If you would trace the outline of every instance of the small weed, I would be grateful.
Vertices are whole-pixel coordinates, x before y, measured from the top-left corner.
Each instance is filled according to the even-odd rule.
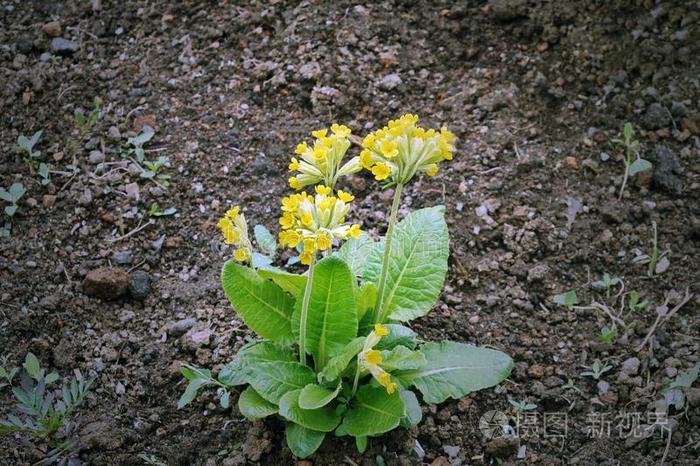
[[[593,288],[605,290],[607,298],[609,299],[611,290],[613,287],[621,285],[623,283],[619,277],[611,277],[608,273],[604,273],[600,280],[594,281],[592,284]]]
[[[603,365],[599,359],[595,359],[594,363],[590,366],[584,366],[588,371],[581,372],[580,375],[586,377],[591,377],[595,379],[595,380],[599,380],[601,376],[613,368],[611,365]]]
[[[511,398],[508,398],[509,403],[514,407],[517,414],[521,413],[521,412],[533,410],[537,408],[536,404],[525,402],[527,401],[518,401]]]
[[[123,156],[127,157],[133,154],[136,156],[136,160],[142,164],[145,160],[145,152],[143,148],[143,145],[152,139],[155,133],[153,128],[145,124],[141,133],[134,137],[127,140],[128,150]]]
[[[157,203],[152,203],[150,207],[148,212],[148,216],[152,218],[157,217],[169,216],[174,215],[178,210],[172,207],[163,210],[162,211]]]
[[[79,140],[84,140],[89,135],[90,135],[95,125],[99,119],[102,106],[102,102],[99,97],[95,97],[93,103],[93,108],[87,116],[82,110],[77,110],[74,114],[74,120],[77,131],[78,132]]]
[[[599,335],[598,338],[602,343],[611,343],[617,338],[618,334],[617,329],[613,326],[603,326]]]
[[[25,158],[25,162],[31,164],[35,163],[35,159],[37,159],[41,156],[41,152],[37,150],[35,151],[34,149],[44,130],[39,130],[33,134],[31,138],[27,138],[25,135],[21,134],[18,137],[17,141],[18,149],[21,151],[26,152],[28,158]]]
[[[656,222],[652,221],[652,250],[650,254],[642,254],[634,258],[632,262],[638,264],[648,264],[647,271],[647,275],[650,277],[663,272],[668,266],[669,261],[668,256],[669,251],[660,251],[658,245],[658,231]]]
[[[567,308],[567,309],[572,310],[579,301],[576,292],[572,290],[573,291],[568,291],[564,293],[553,296],[554,303],[558,304]]]
[[[152,466],[167,466],[167,465],[158,459],[155,455],[151,455],[144,453],[139,453],[138,458],[142,460],[145,465]]]
[[[619,200],[622,200],[627,181],[629,177],[652,168],[652,163],[639,157],[639,143],[634,137],[634,131],[631,123],[625,123],[623,130],[623,140],[617,139],[612,141],[624,147],[624,161],[625,169],[624,176],[619,195]]]
[[[23,196],[26,191],[21,183],[14,183],[7,190],[0,187],[0,199],[1,199],[10,204],[10,205],[5,207],[4,211],[7,216],[12,217],[15,215],[18,209],[18,204],[19,199]]]
[[[51,182],[50,173],[50,166],[45,163],[40,163],[39,167],[38,172],[42,186],[46,186],[47,185]]]
[[[172,176],[161,173],[161,169],[169,163],[169,157],[161,156],[154,162],[150,162],[144,159],[143,164],[148,168],[139,174],[143,178],[157,181],[161,184],[166,187],[169,185],[169,181]]]

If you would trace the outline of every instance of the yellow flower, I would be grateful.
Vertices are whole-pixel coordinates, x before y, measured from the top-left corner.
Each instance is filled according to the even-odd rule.
[[[319,129],[321,130],[312,131],[312,136],[319,139],[325,137],[327,133],[327,129]]]
[[[247,249],[241,248],[240,249],[236,249],[234,252],[234,257],[237,261],[241,262],[245,262],[250,256],[250,255]]]
[[[388,336],[390,332],[388,328],[381,324],[380,323],[376,323],[374,327],[374,331],[377,335],[381,337]]]
[[[332,133],[339,137],[343,138],[347,138],[351,133],[351,131],[348,127],[335,123],[333,124],[332,124],[330,130],[331,128]]]
[[[301,188],[301,184],[298,178],[296,177],[290,177],[288,180],[289,186],[293,189],[299,189]]]
[[[376,180],[388,180],[387,185],[400,184],[405,184],[409,181],[418,173],[425,173],[431,176],[437,175],[439,162],[453,159],[455,135],[443,127],[438,131],[417,126],[418,116],[411,114],[405,114],[399,118],[388,122],[387,126],[367,135],[363,141],[364,150],[360,153],[360,162],[362,167],[372,172]]]
[[[338,190],[337,194],[338,198],[342,200],[343,202],[348,203],[354,200],[355,198],[351,193],[345,192],[341,190]]]
[[[375,179],[380,181],[385,179],[389,177],[392,172],[390,168],[387,164],[380,162],[375,165],[371,170],[373,175],[375,175]]]
[[[329,249],[332,245],[332,237],[329,232],[323,231],[319,231],[316,236],[316,244],[319,250],[325,250]]]
[[[315,238],[307,238],[303,240],[304,251],[309,251],[307,252],[314,253],[316,250],[316,242]]]
[[[291,248],[296,248],[301,240],[301,236],[297,232],[293,230],[282,230],[279,234],[279,239],[283,246],[287,246]]]
[[[398,154],[398,144],[392,139],[388,139],[383,141],[380,146],[380,150],[383,156],[387,158],[395,158]]]
[[[298,144],[295,149],[295,153],[298,155],[301,155],[308,151],[308,145],[305,143],[307,142],[302,142]]]
[[[290,171],[296,171],[300,173],[294,177],[296,181],[290,181],[290,186],[294,189],[300,189],[305,186],[320,183],[333,188],[339,177],[349,175],[357,172],[361,169],[359,157],[353,157],[343,164],[344,158],[351,144],[348,138],[352,131],[346,126],[335,123],[331,126],[331,134],[329,135],[327,128],[311,132],[315,139],[310,147],[305,141],[296,146],[295,153],[300,156],[299,160],[294,157],[289,165]]]
[[[366,169],[371,169],[375,162],[373,161],[372,157],[372,153],[369,149],[365,149],[361,151],[360,156],[360,162],[362,166]]]
[[[358,238],[361,234],[362,232],[359,224],[353,224],[348,230],[347,235],[348,233],[348,237],[353,238]]]
[[[323,185],[317,185],[315,188],[316,193],[320,195],[329,195],[331,192],[331,188]]]
[[[290,212],[285,212],[282,216],[279,221],[280,225],[285,229],[290,229],[294,226],[296,219],[294,215]]]
[[[306,265],[310,265],[312,262],[315,254],[309,251],[303,251],[300,255],[299,257],[301,264]]]
[[[382,363],[382,355],[380,351],[374,350],[369,350],[365,352],[364,357],[365,362],[369,365],[377,366]]]
[[[310,212],[306,212],[302,214],[300,218],[302,225],[306,227],[310,227],[313,223],[313,216]]]
[[[250,258],[252,249],[252,245],[249,239],[247,229],[247,223],[244,216],[240,211],[240,207],[236,206],[226,211],[225,216],[217,222],[217,226],[221,231],[224,238],[224,243],[228,245],[232,245],[236,247],[234,254],[234,258],[241,262],[247,262]]]

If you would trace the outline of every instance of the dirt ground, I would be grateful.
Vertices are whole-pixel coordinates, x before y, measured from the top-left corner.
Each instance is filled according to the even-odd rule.
[[[286,167],[295,145],[312,130],[341,121],[360,135],[407,111],[418,114],[426,126],[445,125],[459,137],[456,155],[435,178],[418,180],[409,187],[400,211],[445,203],[451,238],[451,258],[446,287],[435,309],[412,326],[425,339],[448,339],[499,348],[514,357],[514,372],[500,387],[425,409],[420,426],[374,439],[362,456],[347,439],[331,438],[303,465],[447,464],[627,465],[698,464],[700,453],[700,388],[689,387],[681,407],[664,402],[664,388],[699,359],[700,181],[700,11],[696,1],[606,0],[379,1],[366,3],[301,1],[57,1],[0,1],[0,187],[20,181],[27,190],[12,221],[11,238],[0,239],[0,351],[16,365],[32,350],[44,365],[68,377],[76,370],[97,380],[73,426],[81,463],[93,465],[140,465],[142,453],[169,465],[294,464],[279,418],[250,423],[235,408],[219,409],[214,391],[205,391],[187,409],[175,409],[184,384],[178,368],[185,362],[219,370],[252,335],[234,314],[220,289],[219,271],[228,254],[213,225],[229,206],[240,203],[249,221],[277,231],[278,198],[287,192]],[[391,197],[362,173],[346,182],[357,198],[354,215],[373,236],[382,235]],[[125,157],[126,142],[147,124],[157,131],[145,147],[147,160],[168,156],[169,187],[141,177],[142,166]],[[622,150],[613,141],[628,120],[636,128],[641,154],[654,168],[633,178],[618,202],[623,173]],[[88,295],[84,277],[99,267],[111,267],[121,293],[131,279],[131,292],[109,301]],[[43,454],[20,435],[0,437],[0,465],[32,464]],[[596,301],[625,317],[613,342],[601,342],[600,331],[614,322],[604,311],[560,307],[551,297],[575,289],[581,307]],[[28,135],[44,129],[36,148],[53,172],[47,185],[16,149],[18,134]],[[487,439],[478,423],[488,411],[502,411],[518,429],[518,437]],[[90,111],[95,97],[102,99],[102,114],[93,129],[78,135],[73,119],[75,110]],[[658,226],[658,248],[668,253],[652,277],[634,258],[653,251],[652,221]],[[667,412],[667,428],[632,436],[634,412],[644,426],[659,411]],[[692,297],[640,346],[665,302],[671,310],[687,292]],[[605,272],[623,281],[609,294],[592,286]],[[632,289],[650,302],[647,307],[625,315]],[[597,359],[611,367],[598,379],[580,374]],[[11,392],[0,390],[0,418],[14,411]],[[178,212],[148,220],[152,203]],[[610,433],[591,430],[607,416]],[[519,413],[509,400],[536,405]]]

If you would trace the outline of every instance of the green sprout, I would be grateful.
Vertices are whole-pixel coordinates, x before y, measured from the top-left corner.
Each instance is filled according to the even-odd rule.
[[[553,296],[553,300],[555,303],[565,307],[571,311],[579,301],[577,295],[575,291],[571,290],[564,293]]]
[[[623,132],[623,140],[615,139],[612,141],[624,147],[624,161],[625,169],[624,176],[619,195],[619,200],[622,200],[627,181],[629,177],[652,168],[651,162],[640,157],[638,152],[639,148],[639,142],[634,137],[634,131],[632,126],[629,122],[624,125]]]
[[[148,217],[158,217],[169,216],[174,215],[178,210],[172,207],[161,210],[159,204],[154,202],[151,205],[148,212]]]
[[[150,162],[144,159],[143,164],[148,168],[140,174],[141,178],[153,180],[161,184],[166,187],[169,185],[169,181],[172,176],[161,173],[161,169],[169,163],[168,157],[161,156],[154,162]]]
[[[594,378],[595,380],[599,380],[601,376],[613,368],[611,365],[603,365],[599,359],[595,359],[594,363],[590,366],[584,366],[588,371],[581,372],[580,375],[585,377],[586,376]]]
[[[132,146],[127,149],[127,153],[122,155],[127,157],[133,153],[139,163],[143,163],[145,160],[145,152],[143,148],[143,145],[152,139],[155,133],[153,128],[147,125],[144,125],[142,132],[136,136],[127,140],[127,146]]]

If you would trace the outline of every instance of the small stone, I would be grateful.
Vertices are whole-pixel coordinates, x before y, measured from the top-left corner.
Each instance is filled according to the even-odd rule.
[[[492,440],[487,443],[485,449],[487,454],[492,457],[497,457],[503,459],[505,459],[515,454],[518,449],[518,438],[513,438],[500,437]]]
[[[105,161],[105,157],[103,153],[98,150],[94,150],[89,153],[89,163],[93,165],[96,165]]]
[[[644,128],[648,130],[656,130],[668,126],[671,122],[671,116],[669,113],[659,102],[650,104],[642,118],[641,123]]]
[[[62,30],[60,21],[52,21],[47,23],[42,26],[42,30],[50,37],[60,37]]]
[[[700,388],[695,387],[691,387],[686,390],[686,396],[688,403],[691,407],[695,407],[700,406]]]
[[[443,446],[443,450],[450,458],[454,458],[458,456],[460,452],[461,448],[458,446],[451,446],[447,445],[449,446]]]
[[[688,117],[683,117],[680,121],[681,127],[689,132],[694,135],[698,135],[700,134],[700,130],[697,123],[692,119]]]
[[[498,22],[509,22],[527,16],[527,0],[491,0],[488,5],[493,16]]]
[[[578,162],[576,158],[572,156],[568,156],[564,158],[564,166],[567,168],[575,170],[578,169]]]
[[[137,300],[143,300],[151,293],[151,279],[149,274],[144,271],[134,271],[129,275],[128,288],[130,295]]]
[[[54,206],[56,201],[56,197],[55,195],[45,194],[42,199],[42,203],[45,208],[50,208]]]
[[[112,139],[113,140],[117,140],[121,139],[121,134],[118,127],[116,126],[111,126],[108,130],[108,138]]]
[[[448,459],[443,456],[439,456],[434,459],[430,464],[430,466],[450,466],[450,463]]]
[[[80,48],[79,44],[71,40],[59,37],[57,37],[51,40],[51,51],[55,54],[63,56],[69,56],[78,51]]]
[[[541,379],[544,375],[545,374],[545,370],[543,366],[539,365],[533,365],[528,368],[528,374],[529,376],[537,379]]]
[[[379,84],[379,87],[384,90],[392,90],[398,87],[402,84],[402,80],[398,74],[393,73],[383,77]]]
[[[637,374],[639,370],[640,365],[640,361],[637,357],[633,357],[626,360],[622,363],[621,371],[625,374],[629,376],[633,376]]]
[[[137,201],[140,199],[140,188],[138,184],[138,183],[133,182],[135,183],[130,183],[125,185],[124,188],[125,191],[128,199],[132,200]]]
[[[111,258],[112,262],[118,265],[127,265],[131,264],[133,259],[131,251],[118,251],[114,253]]]
[[[192,318],[188,318],[170,322],[166,325],[166,331],[169,336],[178,337],[184,334],[196,325],[196,320]]]
[[[124,270],[116,268],[102,267],[89,272],[83,282],[83,290],[86,295],[107,300],[114,300],[126,293],[129,285],[129,274]]]
[[[155,130],[157,129],[156,122],[156,118],[155,114],[143,114],[145,115],[140,115],[135,118],[132,125],[132,131],[139,133],[143,130],[144,126],[148,126]]]
[[[314,61],[303,64],[299,69],[299,73],[304,79],[311,80],[316,80],[321,74],[321,70],[320,66],[318,62],[312,62]]]
[[[654,186],[671,193],[677,194],[681,194],[682,190],[682,183],[679,176],[683,171],[683,168],[676,154],[667,147],[663,145],[659,145],[655,149],[652,159],[653,167],[653,180]]]

